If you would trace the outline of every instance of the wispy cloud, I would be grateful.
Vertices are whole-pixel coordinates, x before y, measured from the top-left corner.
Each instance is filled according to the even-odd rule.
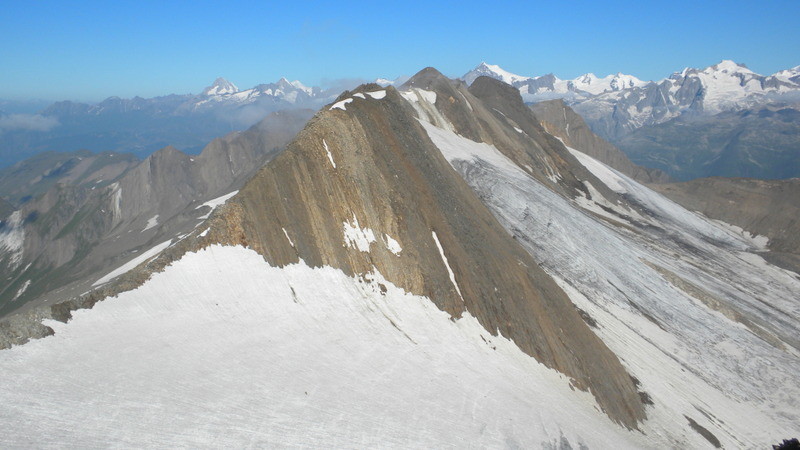
[[[346,90],[352,89],[362,84],[372,81],[361,78],[351,78],[329,79],[321,79],[321,83],[327,93],[334,93],[338,94]]]
[[[56,118],[44,116],[37,114],[10,114],[0,116],[0,133],[12,131],[36,131],[43,132],[48,131],[60,124]]]

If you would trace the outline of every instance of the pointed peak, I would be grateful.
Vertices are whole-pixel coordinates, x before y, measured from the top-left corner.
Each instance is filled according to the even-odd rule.
[[[514,83],[527,81],[531,78],[514,74],[507,71],[496,65],[489,64],[483,61],[472,70],[463,76],[462,79],[469,85],[477,78],[480,76],[487,76],[513,85]]]
[[[414,87],[427,88],[436,81],[441,80],[451,81],[436,69],[432,67],[426,67],[410,78],[402,87]]]
[[[238,87],[224,78],[218,77],[212,84],[212,85],[204,89],[203,94],[207,96],[220,95],[231,94],[235,93],[239,91]]]
[[[714,72],[718,71],[723,72],[736,72],[753,73],[746,65],[729,60],[723,60],[718,63],[705,69],[704,72]]]

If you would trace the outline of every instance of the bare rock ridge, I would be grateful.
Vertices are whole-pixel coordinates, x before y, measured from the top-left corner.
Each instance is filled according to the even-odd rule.
[[[618,194],[610,190],[582,165],[576,159],[557,138],[546,132],[532,112],[525,106],[518,91],[503,82],[487,77],[479,77],[467,88],[464,84],[448,79],[430,67],[422,71],[403,86],[408,91],[404,94],[417,109],[416,113],[429,122],[441,128],[448,129],[468,139],[493,145],[505,156],[539,181],[565,197],[573,198],[590,194],[583,181],[592,181],[605,198],[618,199]],[[428,106],[428,102],[415,102],[416,96],[435,91],[435,108]],[[447,101],[438,101],[441,97]]]
[[[565,145],[578,149],[591,156],[643,183],[661,183],[670,181],[670,177],[665,173],[657,169],[651,169],[636,165],[618,148],[593,132],[583,119],[561,99],[555,99],[532,104],[530,107],[547,132],[562,139]]]
[[[568,297],[509,234],[443,156],[416,118],[418,114],[396,89],[369,84],[341,95],[335,104],[317,114],[282,154],[260,170],[216,216],[203,243],[241,244],[260,252],[269,263],[281,266],[302,261],[313,266],[332,266],[352,275],[365,275],[376,269],[391,282],[412,293],[429,296],[439,308],[457,317],[467,313],[474,315],[487,330],[511,338],[524,352],[571,377],[578,388],[591,390],[604,410],[614,419],[632,428],[645,417],[644,407],[629,376],[617,358],[587,326]],[[511,152],[513,136],[505,136],[494,114],[460,82],[453,82],[429,67],[407,82],[405,95],[422,95],[414,89],[436,94],[436,105],[462,135],[491,139]],[[521,128],[541,140],[531,113]],[[517,152],[514,158],[544,167],[532,154]],[[403,250],[399,251],[390,245],[395,240]]]

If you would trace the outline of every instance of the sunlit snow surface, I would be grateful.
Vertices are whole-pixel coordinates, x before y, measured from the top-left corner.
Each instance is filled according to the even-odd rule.
[[[49,322],[57,334],[0,352],[0,424],[0,447],[260,447],[269,446],[360,447],[541,447],[568,441],[575,449],[582,443],[600,448],[641,447],[648,438],[617,426],[599,412],[591,394],[570,389],[567,379],[523,354],[511,341],[490,335],[469,313],[454,321],[427,298],[406,294],[375,274],[359,281],[331,268],[310,268],[302,264],[272,268],[255,252],[239,247],[212,246],[197,253],[190,253],[139,288],[97,304],[92,310],[79,310],[68,324]]]
[[[599,324],[595,331],[617,355],[654,401],[642,430],[655,442],[677,447],[709,446],[708,442],[688,427],[685,415],[712,432],[727,448],[762,447],[800,433],[800,416],[796,407],[800,392],[800,364],[797,325],[800,321],[800,282],[797,275],[767,264],[760,256],[743,250],[758,248],[762,244],[692,213],[585,155],[578,159],[604,183],[646,209],[648,221],[636,230],[613,226],[575,206],[580,205],[558,195],[533,179],[491,145],[477,143],[425,122],[421,122],[444,156],[482,198],[509,232],[556,278],[575,303]]]

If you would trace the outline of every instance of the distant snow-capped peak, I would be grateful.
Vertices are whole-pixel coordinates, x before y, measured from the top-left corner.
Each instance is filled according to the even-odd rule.
[[[625,74],[619,72],[602,78],[598,77],[592,73],[588,73],[578,77],[570,82],[572,89],[583,91],[591,94],[596,95],[609,91],[618,91],[624,89],[642,86],[650,83],[650,81],[643,81],[634,76]]]
[[[571,80],[562,80],[552,74],[535,77],[530,77],[513,74],[496,65],[491,65],[483,62],[461,78],[470,85],[478,76],[488,76],[512,85],[518,88],[526,101],[533,101],[557,97],[584,97],[597,95],[611,91],[618,91],[630,88],[644,86],[652,82],[641,80],[635,76],[618,73],[609,75],[601,78],[592,73],[588,73]]]
[[[233,94],[239,92],[239,90],[237,86],[222,77],[218,77],[211,86],[205,88],[202,94],[205,96],[226,95]]]
[[[236,105],[252,103],[266,99],[272,99],[293,104],[314,102],[319,98],[320,103],[323,99],[319,97],[323,90],[317,87],[308,87],[299,81],[290,81],[283,76],[276,82],[265,84],[260,84],[250,89],[240,90],[233,84],[223,78],[219,78],[209,87],[203,91],[201,99],[195,103],[194,107],[207,107],[213,104],[225,104]]]
[[[308,87],[303,84],[298,80],[297,80],[290,82],[291,86],[302,91],[307,93],[309,95],[313,95],[313,88]]]
[[[706,113],[716,113],[727,110],[746,107],[759,102],[764,95],[771,92],[778,92],[793,87],[778,79],[770,79],[754,72],[742,64],[729,60],[724,60],[718,63],[702,69],[692,69],[684,70],[683,77],[669,77],[674,86],[677,83],[683,84],[688,80],[693,78],[699,80],[703,87],[702,97],[703,109]]]
[[[756,74],[748,68],[743,64],[737,63],[731,60],[722,60],[721,62],[714,65],[710,66],[703,70],[703,72],[708,74],[716,72],[727,73],[735,73],[752,74]]]
[[[393,80],[386,78],[378,78],[373,82],[379,85],[384,87],[389,86],[394,86],[398,87],[408,81],[410,77],[405,75],[401,75]]]
[[[487,64],[486,62],[481,62],[476,68],[465,74],[462,78],[469,86],[480,76],[487,76],[504,82],[513,85],[516,83],[527,81],[531,77],[520,76],[507,71],[496,65]]]
[[[308,87],[304,85],[298,80],[290,81],[286,78],[282,76],[277,82],[266,86],[270,86],[273,88],[279,89],[287,93],[297,90],[304,92],[309,95],[313,95],[313,89]]]
[[[792,68],[783,70],[776,72],[773,76],[777,79],[788,83],[792,83],[800,85],[800,65],[799,65]]]

